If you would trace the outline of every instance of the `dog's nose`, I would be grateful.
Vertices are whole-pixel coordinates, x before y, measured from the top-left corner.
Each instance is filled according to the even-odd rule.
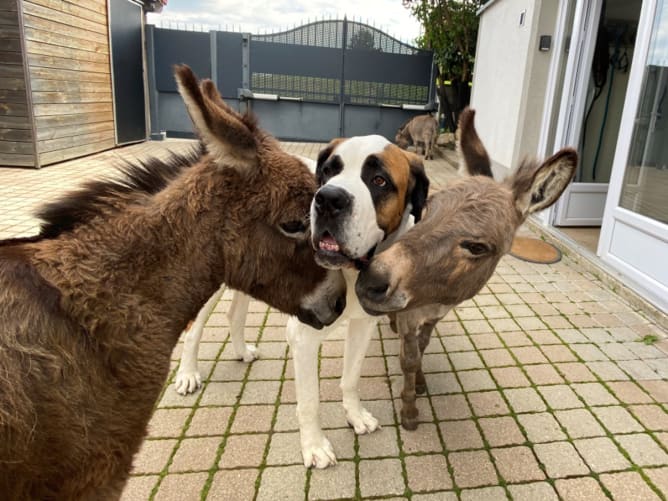
[[[351,195],[345,190],[339,187],[325,185],[316,192],[315,199],[315,208],[318,214],[327,214],[332,216],[336,216],[350,207],[352,199]]]

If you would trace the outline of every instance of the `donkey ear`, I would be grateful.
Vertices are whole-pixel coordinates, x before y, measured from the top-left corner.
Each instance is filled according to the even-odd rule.
[[[426,175],[422,159],[417,155],[401,150],[408,160],[410,167],[410,182],[409,186],[411,202],[412,207],[411,212],[416,223],[421,219],[423,209],[428,196],[429,186],[430,182]]]
[[[518,211],[525,216],[551,206],[560,196],[574,176],[577,164],[577,154],[575,150],[570,148],[564,148],[536,167],[535,164],[525,162],[511,178],[511,185]]]
[[[492,177],[491,164],[488,154],[477,133],[474,124],[475,111],[467,106],[460,115],[459,122],[459,132],[460,136],[459,149],[461,157],[460,168],[460,173],[472,176],[477,175],[482,175]]]
[[[232,110],[226,104],[221,105],[222,100],[212,83],[204,85],[205,93],[199,86],[195,75],[187,65],[177,65],[174,70],[178,88],[193,123],[202,141],[218,163],[229,165],[238,168],[245,168],[253,164],[256,157],[255,127],[253,122],[245,123],[238,114]]]

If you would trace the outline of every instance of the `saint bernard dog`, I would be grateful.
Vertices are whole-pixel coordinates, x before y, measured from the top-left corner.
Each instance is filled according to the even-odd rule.
[[[318,156],[316,175],[319,186],[311,206],[311,239],[316,252],[316,261],[323,267],[342,270],[347,284],[346,306],[341,316],[330,326],[317,330],[292,317],[287,322],[287,336],[294,362],[297,407],[302,453],[305,467],[323,468],[336,463],[336,456],[330,443],[322,431],[319,420],[319,391],[318,356],[320,345],[329,334],[341,327],[346,329],[341,387],[346,418],[357,434],[370,433],[379,428],[379,422],[361,405],[358,389],[363,360],[378,320],[364,312],[355,294],[355,284],[359,269],[363,268],[375,251],[380,252],[419,219],[428,194],[429,183],[421,160],[418,156],[400,149],[380,135],[367,136],[333,140]]]

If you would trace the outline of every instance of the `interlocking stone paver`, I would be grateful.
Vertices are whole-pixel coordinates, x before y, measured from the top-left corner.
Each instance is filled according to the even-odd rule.
[[[538,364],[547,362],[547,360],[537,347],[529,346],[525,347],[515,347],[510,349],[513,354],[517,359],[520,364]]]
[[[270,431],[275,408],[273,405],[251,405],[247,406],[240,406],[237,410],[231,429],[231,433],[260,432],[266,432]]]
[[[540,346],[541,349],[548,359],[552,362],[569,362],[576,361],[575,355],[570,351],[566,345],[556,344],[557,345]]]
[[[508,498],[503,488],[499,487],[486,487],[484,488],[463,490],[460,494],[461,501],[506,501]]]
[[[570,409],[572,410],[556,411],[555,415],[560,424],[564,427],[571,438],[581,438],[598,436],[602,436],[606,434],[605,430],[601,426],[596,420],[589,410],[585,409]]]
[[[467,418],[471,416],[471,411],[466,400],[466,397],[462,394],[455,394],[457,395],[434,396],[431,400],[437,420],[450,420]]]
[[[534,443],[547,442],[558,440],[562,440],[566,437],[560,428],[558,423],[552,414],[546,413],[539,413],[535,414],[521,414],[516,417],[526,433],[529,440]]]
[[[440,492],[427,493],[423,494],[417,494],[412,496],[412,501],[458,501],[457,495],[453,492],[440,491]]]
[[[580,362],[566,362],[554,364],[561,373],[567,381],[573,383],[595,381],[596,377],[592,373],[586,365]],[[588,365],[594,364],[596,362],[593,362]]]
[[[646,501],[659,500],[660,498],[650,489],[637,472],[623,472],[619,473],[604,474],[600,476],[600,480],[612,495],[613,499],[626,500],[639,500]]]
[[[489,349],[487,350],[481,350],[480,354],[485,363],[489,367],[499,367],[506,366],[515,365],[515,361],[512,357],[507,349]]]
[[[360,461],[359,466],[359,486],[362,497],[377,496],[384,496],[404,493],[405,487],[402,472],[401,462],[397,459],[383,459],[375,460],[370,459]]]
[[[438,452],[442,451],[442,446],[438,434],[436,425],[431,423],[421,423],[416,431],[407,431],[400,427],[400,435],[403,442],[403,449],[405,453],[426,452]],[[453,423],[449,421],[441,424],[442,427],[446,427]]]
[[[267,465],[277,465],[302,464],[302,458],[300,448],[295,445],[299,443],[299,435],[296,431],[289,433],[274,433],[270,438],[269,451],[266,460]]]
[[[392,428],[383,428],[371,434],[366,434],[358,436],[359,454],[360,458],[369,458],[399,456],[399,447],[395,440],[396,431]],[[440,450],[440,443],[436,442],[436,443]]]
[[[523,388],[519,389],[512,389],[504,390],[504,394],[508,400],[512,408],[516,413],[529,412],[535,412],[544,411],[546,408],[545,404],[537,392],[534,388]]]
[[[545,467],[546,473],[553,478],[561,478],[569,476],[586,474],[590,471],[578,454],[572,444],[567,442],[554,442],[550,443],[535,444],[533,448],[539,460]]]
[[[478,392],[466,394],[471,405],[473,412],[476,416],[487,416],[508,414],[509,410],[508,407],[499,391],[492,391]]]
[[[137,474],[154,473],[161,473],[171,455],[177,442],[175,439],[166,439],[164,440],[145,440],[133,461],[133,473]]]
[[[223,453],[220,459],[219,468],[251,467],[256,467],[260,465],[262,461],[268,437],[266,434],[245,434],[243,435],[230,435],[225,444]]]
[[[204,390],[200,401],[200,405],[234,405],[241,392],[241,382],[209,382]]]
[[[451,371],[452,367],[445,354],[425,354],[422,359],[422,368],[424,373],[429,373]],[[374,375],[384,376],[386,373],[384,363],[378,369]],[[374,357],[383,361],[385,360],[379,357]],[[364,375],[373,375],[368,373]]]
[[[261,483],[257,494],[256,501],[302,501],[304,498],[304,489],[306,478],[306,470],[302,464],[294,466],[286,466],[268,467],[263,470],[261,474]]]
[[[503,367],[501,368],[492,368],[491,372],[500,387],[505,388],[525,387],[530,386],[530,382],[518,367]]]
[[[514,501],[534,501],[538,500],[543,501],[557,501],[558,499],[557,495],[552,486],[546,482],[535,482],[537,483],[532,483],[512,485],[507,486],[508,489]]]
[[[630,465],[626,458],[622,455],[615,444],[607,437],[598,437],[596,438],[591,438],[575,440],[574,444],[580,454],[591,469],[593,471],[597,473],[627,469]]]
[[[474,421],[469,420],[465,421],[450,421],[439,424],[446,450],[453,451],[467,449],[475,449],[483,447],[483,442],[479,432]]]
[[[639,381],[639,384],[643,387],[646,392],[650,394],[655,401],[662,403],[668,403],[668,381],[658,380],[648,380],[646,381]]]
[[[610,406],[606,407],[597,407],[592,409],[593,412],[608,430],[613,433],[627,433],[639,431],[643,429],[639,422],[625,409],[619,406]]]
[[[192,411],[191,409],[178,408],[180,409],[156,409],[149,423],[148,432],[148,436],[161,438],[176,437],[180,436],[186,420],[190,415]]]
[[[483,369],[473,370],[458,372],[459,379],[465,392],[493,389],[496,387],[488,371]]]
[[[629,375],[620,369],[616,362],[600,361],[602,362],[589,362],[587,365],[590,370],[603,381],[624,381],[630,379]]]
[[[654,380],[660,377],[648,364],[641,360],[624,360],[617,363],[619,367],[627,373],[633,379],[638,381],[641,380]]]
[[[531,449],[525,446],[494,449],[491,452],[500,475],[509,483],[514,483],[530,481],[541,480],[545,478],[545,474],[541,469]]]
[[[459,335],[457,336],[448,336],[445,345],[448,353],[460,352],[469,351],[473,350],[473,346],[468,336]]]
[[[486,486],[496,484],[498,480],[497,475],[487,451],[467,451],[465,452],[453,452],[448,455],[448,461],[452,465],[454,473],[454,481],[460,488]]]
[[[503,344],[497,335],[492,333],[488,334],[482,334],[474,335],[470,336],[471,340],[475,346],[478,350],[502,348]]]
[[[253,498],[255,493],[255,482],[259,473],[257,469],[237,469],[233,470],[223,470],[216,472],[206,500],[225,501],[246,501]]]
[[[217,451],[223,437],[202,437],[200,438],[188,438],[181,441],[169,467],[169,472],[178,472],[208,470],[214,465]]]
[[[553,385],[551,386],[542,386],[538,387],[538,390],[546,401],[549,407],[556,410],[561,409],[565,409],[583,407],[584,405],[570,387],[566,385]]]
[[[460,371],[470,369],[477,369],[485,366],[477,353],[473,351],[468,352],[459,352],[450,354],[450,359],[453,367],[455,371]]]
[[[483,432],[484,437],[488,444],[493,447],[523,443],[525,439],[515,420],[508,415],[503,417],[481,418],[478,422]]]
[[[636,464],[642,466],[661,466],[668,465],[668,454],[647,434],[631,434],[629,435],[618,435],[615,438],[628,453],[632,461]]]
[[[452,489],[452,481],[448,470],[446,458],[441,455],[424,455],[422,456],[406,456],[405,462],[408,479],[409,488],[415,492]]]
[[[314,469],[312,473],[310,481],[309,500],[325,500],[339,498],[353,498],[355,493],[356,486],[355,471],[355,463],[348,461],[338,463],[336,468],[320,469]]]
[[[524,368],[530,380],[536,385],[542,385],[559,384],[564,382],[564,380],[552,365],[546,364],[537,364],[535,365],[526,365]]]
[[[199,498],[200,493],[208,477],[208,473],[201,472],[199,473],[188,473],[167,475],[162,481],[154,499],[160,501],[180,501],[186,499],[195,499]]]
[[[668,413],[664,409],[657,405],[634,405],[629,407],[630,410],[641,423],[646,428],[653,431],[668,431]]]
[[[612,405],[620,403],[601,383],[580,383],[578,384],[573,384],[572,387],[575,391],[585,402],[588,406],[607,405]]]
[[[564,501],[605,501],[609,499],[605,494],[600,485],[594,478],[588,477],[580,477],[582,478],[562,479],[556,479],[555,486],[559,494]]]
[[[648,468],[644,470],[645,474],[649,477],[653,484],[662,492],[664,496],[668,497],[668,467],[661,468]]]
[[[144,475],[140,476],[131,476],[128,481],[120,498],[120,501],[144,501],[150,498],[150,495],[159,478],[159,475]]]

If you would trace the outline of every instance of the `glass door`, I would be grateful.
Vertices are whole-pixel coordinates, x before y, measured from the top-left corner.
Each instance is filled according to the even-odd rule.
[[[629,278],[632,284],[664,311],[668,310],[668,77],[668,0],[644,0],[638,33],[638,57],[633,63],[617,146],[599,246],[599,253],[603,259]]]

